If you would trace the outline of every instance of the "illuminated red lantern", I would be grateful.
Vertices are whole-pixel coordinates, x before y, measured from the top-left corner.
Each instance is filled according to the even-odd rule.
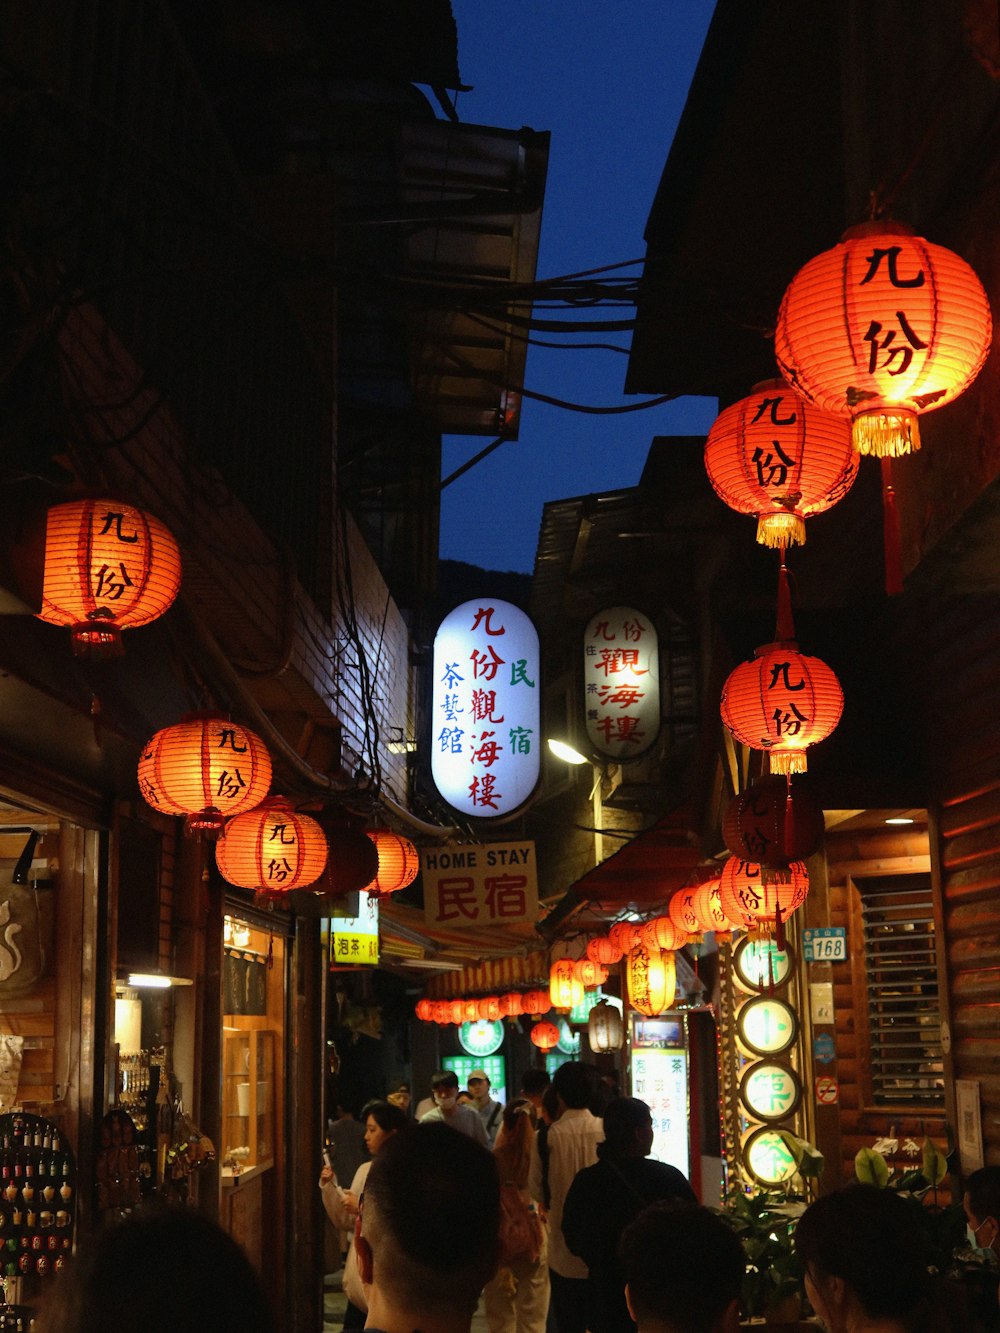
[[[806,770],[806,748],[826,738],[837,727],[843,708],[843,693],[834,671],[819,659],[801,653],[793,643],[778,641],[758,649],[752,661],[739,664],[724,683],[720,705],[722,720],[736,739],[755,749],[768,752],[771,772],[800,772]]]
[[[609,933],[609,937],[613,945],[621,949],[623,956],[631,950],[641,944],[643,923],[630,921],[620,921],[611,926]]]
[[[551,1007],[558,1010],[569,1011],[583,1000],[583,987],[574,974],[574,962],[569,959],[560,959],[553,962],[550,967],[550,981],[549,992]]]
[[[607,979],[609,974],[607,968],[587,958],[575,961],[574,966],[574,977],[586,989],[593,989],[602,985]]]
[[[839,244],[808,262],[791,281],[780,307],[775,338],[776,357],[785,379],[799,392],[828,412],[851,419],[854,447],[859,452],[883,457],[904,454],[920,447],[917,413],[939,408],[959,396],[978,374],[989,350],[992,328],[989,300],[976,274],[959,255],[914,235],[911,228],[892,221],[868,222],[848,230]]]
[[[678,928],[669,916],[658,916],[644,923],[640,944],[649,951],[662,950],[672,951],[683,946],[688,941],[686,932]]]
[[[542,1051],[547,1052],[551,1050],[559,1043],[559,1031],[554,1023],[546,1021],[542,1021],[532,1026],[530,1037],[533,1044]]]
[[[434,1013],[434,1004],[429,998],[423,998],[417,1002],[415,1009],[415,1015],[418,1020],[423,1021],[432,1021]]]
[[[699,919],[693,905],[695,887],[686,887],[675,891],[668,904],[668,917],[678,931],[685,936],[700,936],[701,930]]]
[[[121,631],[145,625],[161,616],[172,604],[180,587],[181,565],[178,547],[170,531],[157,519],[134,506],[110,499],[81,499],[53,506],[47,512],[43,593],[39,618],[55,625],[70,626],[73,654],[91,659],[122,655]]]
[[[285,798],[273,797],[265,800],[253,810],[230,819],[216,846],[216,860],[220,875],[231,884],[279,895],[315,883],[323,873],[328,853],[326,838],[320,825],[310,817],[296,812]]]
[[[858,466],[848,422],[803,400],[780,379],[757,384],[749,396],[723,410],[710,429],[705,447],[705,464],[709,479],[720,498],[736,512],[758,515],[757,542],[773,548],[806,542],[805,518],[829,509],[846,495],[856,478]]]
[[[720,881],[720,900],[722,909],[729,920],[748,930],[767,931],[772,922],[780,938],[783,923],[806,899],[809,883],[806,865],[795,861],[785,870],[768,870],[758,864],[730,856],[723,868]]]
[[[645,1015],[652,1017],[662,1013],[673,1004],[675,993],[675,962],[673,952],[648,950],[640,946],[632,949],[629,954],[626,969],[626,976],[629,1002],[632,1008]]]
[[[547,1013],[551,1006],[551,999],[548,991],[535,989],[524,993],[522,997],[522,1010],[524,1014],[534,1016]]]
[[[816,851],[823,837],[824,822],[822,809],[808,794],[781,776],[762,778],[731,800],[723,816],[722,833],[725,844],[732,854],[768,867],[786,866],[792,860],[804,860]]]
[[[450,1024],[451,1020],[451,1002],[444,1000],[434,1002],[432,1017],[434,1022],[442,1026]]]
[[[450,1002],[450,1022],[459,1027],[465,1020],[465,1001],[462,999],[455,999]]]
[[[607,936],[599,936],[588,940],[586,947],[586,957],[596,963],[608,967],[617,964],[623,956],[623,950]]]
[[[413,842],[388,830],[368,830],[367,835],[374,844],[378,855],[378,870],[375,876],[365,887],[365,891],[374,896],[386,895],[401,890],[413,882],[419,870],[419,856]]]
[[[499,996],[488,996],[479,1000],[477,1004],[477,1017],[484,1021],[493,1022],[499,1020],[501,1016]]]
[[[701,923],[703,932],[712,932],[717,936],[728,937],[737,925],[728,918],[722,906],[720,890],[720,878],[716,877],[705,881],[696,889],[694,897],[694,909]]]
[[[214,834],[222,828],[224,820],[252,809],[266,797],[272,777],[271,758],[263,741],[249,729],[227,719],[211,715],[193,715],[157,732],[144,748],[138,764],[138,783],[146,803],[165,814],[186,816],[189,830]]]
[[[473,1023],[479,1019],[479,1005],[477,1000],[473,999],[465,999],[463,1002],[463,1022]]]
[[[521,993],[511,992],[500,997],[499,1004],[501,1017],[514,1018],[519,1017],[524,1011]]]

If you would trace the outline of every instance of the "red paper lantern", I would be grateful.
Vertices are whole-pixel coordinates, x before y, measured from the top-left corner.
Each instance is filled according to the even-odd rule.
[[[694,909],[701,923],[703,932],[712,932],[719,936],[729,936],[737,925],[728,918],[721,904],[720,887],[720,879],[717,877],[706,881],[697,888],[694,897]]]
[[[673,951],[687,943],[687,933],[678,927],[669,915],[652,918],[644,924],[640,944],[649,951]]]
[[[315,883],[323,873],[328,853],[326,838],[320,825],[308,816],[296,812],[285,798],[272,796],[253,810],[230,819],[216,846],[216,861],[220,873],[229,884],[280,894]]]
[[[518,1018],[524,1011],[521,993],[511,992],[500,997],[499,1004],[501,1016],[507,1018]]]
[[[775,338],[776,357],[785,379],[797,390],[826,411],[851,419],[854,447],[861,453],[892,457],[920,447],[917,413],[943,406],[961,394],[977,375],[989,350],[992,328],[989,300],[976,274],[959,255],[914,235],[911,229],[894,221],[869,222],[848,230],[839,244],[808,262],[794,277],[781,303]]]
[[[569,1011],[582,1001],[583,987],[574,972],[574,962],[569,959],[560,959],[553,962],[550,967],[550,983],[549,992],[551,1007],[558,1010]]]
[[[547,1013],[551,1006],[551,999],[548,991],[535,989],[524,993],[522,997],[522,1010],[524,1014],[534,1016]]]
[[[489,996],[481,999],[477,1002],[477,1017],[484,1021],[493,1022],[499,1020],[501,1016],[499,996]]]
[[[631,950],[641,944],[643,924],[642,922],[623,921],[615,923],[610,929],[609,937],[613,945],[621,949],[623,956]]]
[[[450,1002],[450,1022],[459,1027],[465,1020],[465,1001],[462,999],[455,999]]]
[[[408,839],[387,830],[368,830],[367,835],[375,846],[378,857],[378,870],[375,876],[365,887],[365,891],[376,896],[386,895],[401,890],[413,882],[419,870],[419,856],[413,843]]]
[[[749,396],[723,410],[710,429],[705,447],[705,464],[709,479],[720,498],[734,511],[758,516],[757,542],[775,548],[806,542],[805,518],[829,509],[846,495],[856,478],[858,465],[848,422],[803,400],[780,379],[757,385]]]
[[[608,967],[617,964],[623,956],[623,950],[607,936],[600,936],[588,940],[586,948],[586,954],[589,959],[598,964]]]
[[[808,794],[781,776],[762,778],[731,800],[723,816],[722,833],[726,846],[732,854],[768,867],[787,866],[792,860],[804,860],[817,850],[824,833],[823,810]]]
[[[432,1016],[434,1022],[442,1026],[450,1024],[451,1020],[451,1001],[442,1000],[434,1003]]]
[[[379,864],[377,848],[363,830],[346,825],[339,819],[326,819],[320,811],[316,820],[325,831],[329,852],[326,869],[320,888],[323,892],[335,897],[364,889],[378,874]]]
[[[463,1017],[462,1021],[468,1023],[475,1023],[479,1018],[479,1003],[477,1000],[468,998],[463,1001]]]
[[[735,857],[729,857],[723,868],[720,881],[720,900],[722,909],[731,921],[748,930],[765,929],[773,922],[780,934],[781,924],[806,900],[809,884],[807,869],[803,863],[794,862],[785,870],[769,871],[758,864]]]
[[[423,998],[417,1002],[415,1009],[415,1015],[418,1020],[423,1021],[432,1021],[434,1013],[434,1003],[428,998]]]
[[[607,979],[609,974],[607,968],[587,958],[575,961],[574,966],[574,977],[586,989],[593,989],[602,985]]]
[[[530,1039],[535,1046],[545,1052],[552,1050],[559,1042],[559,1030],[553,1022],[543,1021],[533,1025],[530,1034]]]
[[[843,710],[843,693],[834,671],[819,659],[801,653],[791,642],[775,642],[758,649],[752,661],[738,665],[724,684],[720,705],[722,720],[738,741],[768,753],[771,771],[784,773],[805,771],[807,747],[824,739],[835,729]]]
[[[51,507],[47,512],[42,606],[38,617],[49,623],[71,627],[72,653],[85,658],[104,658],[122,655],[121,631],[144,625],[161,616],[172,604],[180,587],[181,565],[177,544],[168,529],[157,519],[134,506],[110,499],[81,499]]]
[[[675,993],[675,962],[673,953],[655,950],[650,951],[640,946],[631,950],[627,960],[626,974],[629,1002],[632,1008],[645,1015],[652,1017],[664,1012],[673,1004]]]
[[[675,891],[668,904],[668,917],[678,931],[686,936],[693,936],[702,934],[699,919],[693,905],[696,887],[686,887]]]
[[[272,774],[271,758],[262,740],[246,727],[215,715],[194,715],[157,732],[145,746],[138,765],[138,783],[146,803],[165,814],[186,816],[189,830],[217,834],[226,818],[251,810],[267,796]]]

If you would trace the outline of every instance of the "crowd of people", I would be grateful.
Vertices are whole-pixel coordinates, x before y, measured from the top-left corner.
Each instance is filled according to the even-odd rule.
[[[349,1300],[344,1326],[379,1333],[467,1333],[482,1300],[489,1333],[738,1333],[747,1256],[722,1211],[702,1206],[681,1171],[648,1158],[653,1139],[649,1108],[631,1097],[600,1098],[593,1067],[568,1061],[549,1080],[543,1071],[531,1070],[518,1095],[498,1110],[485,1073],[474,1070],[471,1103],[462,1106],[454,1074],[443,1071],[432,1079],[433,1102],[416,1122],[405,1085],[366,1105],[356,1126],[330,1134],[329,1156],[318,1180],[329,1219],[349,1240],[343,1281]],[[988,1166],[969,1175],[963,1200],[970,1247],[988,1259],[986,1301],[969,1303],[965,1288],[933,1270],[922,1213],[893,1191],[856,1184],[820,1196],[803,1211],[794,1238],[808,1302],[827,1333],[980,1333],[1000,1327],[996,1262],[1000,1249],[1000,1167]],[[55,1284],[36,1324],[38,1333],[271,1333],[274,1325],[259,1280],[239,1246],[195,1208],[144,1207],[95,1238]],[[352,1118],[339,1107],[332,1129]]]

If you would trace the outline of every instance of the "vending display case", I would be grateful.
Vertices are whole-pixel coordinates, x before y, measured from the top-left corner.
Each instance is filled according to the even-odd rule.
[[[243,1030],[226,1027],[223,1032],[223,1122],[222,1171],[224,1179],[237,1177],[248,1171],[273,1166],[275,1149],[275,1033],[270,1030]]]

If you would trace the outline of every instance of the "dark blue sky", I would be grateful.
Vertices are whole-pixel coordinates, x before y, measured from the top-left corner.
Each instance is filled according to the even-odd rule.
[[[461,78],[474,89],[458,96],[459,116],[467,123],[551,131],[552,137],[537,276],[546,278],[644,256],[644,227],[714,6],[712,0],[455,0]],[[715,399],[688,399],[618,416],[590,416],[524,400],[519,441],[505,444],[442,493],[441,556],[492,568],[531,572],[544,501],[636,484],[654,434],[704,433],[717,413]],[[554,351],[533,347],[528,352],[525,387],[563,399],[601,406],[637,401],[623,393],[627,356],[605,351]],[[442,472],[445,476],[489,442],[485,437],[448,437],[444,441]],[[628,333],[600,338],[628,347]],[[605,317],[628,317],[629,310],[605,311]]]

